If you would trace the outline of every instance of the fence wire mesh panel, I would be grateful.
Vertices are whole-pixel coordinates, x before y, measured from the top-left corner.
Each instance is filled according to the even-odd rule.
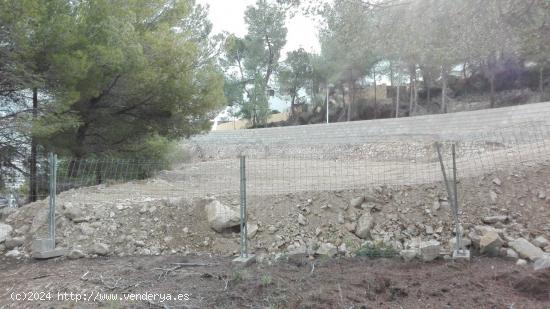
[[[457,187],[460,213],[472,204],[472,196],[481,194],[476,186],[486,175],[501,170],[529,167],[547,163],[550,154],[548,125],[535,124],[501,128],[491,132],[463,134],[455,139],[439,140],[429,137],[391,136],[362,144],[306,145],[242,145],[192,146],[193,156],[187,161],[168,165],[162,162],[129,160],[59,158],[57,163],[56,202],[58,243],[68,247],[82,246],[94,254],[104,254],[105,250],[117,255],[207,251],[218,253],[238,253],[243,240],[239,238],[240,207],[246,199],[248,251],[255,252],[289,250],[304,246],[314,249],[327,242],[353,249],[373,256],[390,254],[389,248],[400,249],[423,234],[438,239],[450,239],[456,223],[439,209],[451,208],[434,142],[439,142],[444,167],[452,167],[452,144],[456,149]],[[36,178],[38,196],[42,199],[28,210],[37,214],[29,225],[44,235],[48,234],[48,161],[39,161],[39,171]],[[385,245],[360,248],[357,235],[365,208],[372,213],[387,213],[385,221],[379,222],[361,237],[380,240]],[[24,179],[12,187],[29,196],[25,189],[29,181]],[[241,156],[246,158],[245,174],[241,175]],[[246,179],[245,196],[241,194],[242,179]]]

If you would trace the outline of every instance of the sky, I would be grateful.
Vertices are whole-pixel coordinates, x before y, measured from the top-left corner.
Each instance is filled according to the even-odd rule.
[[[210,6],[209,13],[210,20],[213,24],[213,34],[225,31],[231,32],[242,38],[247,32],[247,28],[244,19],[244,13],[248,5],[254,5],[257,0],[198,0],[197,4],[207,4]],[[318,52],[320,48],[317,33],[316,22],[309,17],[298,14],[295,17],[287,19],[286,23],[288,32],[287,37],[287,43],[283,50],[283,55],[287,55],[285,53],[302,47],[309,52]]]

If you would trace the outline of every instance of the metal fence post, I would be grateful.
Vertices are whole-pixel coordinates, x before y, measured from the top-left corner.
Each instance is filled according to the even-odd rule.
[[[453,174],[453,181],[454,205],[454,209],[456,236],[456,244],[455,248],[457,251],[462,249],[462,237],[460,229],[458,200],[457,179],[456,155],[455,143],[453,143],[451,148],[452,152]]]
[[[246,199],[246,159],[243,154],[240,158],[240,257],[248,257],[247,234],[247,222]]]
[[[462,240],[458,215],[458,205],[457,182],[456,153],[455,145],[454,142],[451,146],[452,157],[453,179],[453,185],[451,186],[447,177],[443,160],[439,143],[436,143],[436,147],[439,159],[444,181],[446,187],[448,199],[450,203],[452,210],[455,223],[456,237],[455,251],[462,250]]]
[[[55,232],[56,226],[55,217],[56,199],[57,183],[56,185],[57,179],[57,155],[50,152],[49,157],[50,172],[49,179],[49,207],[48,230],[48,234],[50,242],[51,249],[55,249]]]

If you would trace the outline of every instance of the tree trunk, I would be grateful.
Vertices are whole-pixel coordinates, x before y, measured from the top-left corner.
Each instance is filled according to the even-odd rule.
[[[415,72],[414,89],[414,105],[413,109],[415,113],[416,112],[418,105],[418,86],[416,72]]]
[[[540,101],[542,102],[544,98],[544,68],[542,65],[539,70],[539,85],[540,97]]]
[[[495,98],[495,75],[493,71],[491,70],[492,71],[490,74],[490,108],[494,108],[496,99]]]
[[[426,97],[427,103],[427,105],[425,106],[430,107],[431,105],[431,77],[426,68],[423,68],[423,76],[424,86],[426,91],[427,99]]]
[[[414,65],[413,64],[410,68],[410,77],[409,96],[409,116],[412,116],[413,112],[414,97],[414,93],[413,89],[414,85],[415,72],[416,66]]]
[[[29,192],[29,202],[35,202],[37,199],[38,188],[37,169],[37,141],[33,135],[31,138],[31,150],[30,165],[29,170],[30,168]],[[32,100],[33,104],[33,109],[32,114],[33,122],[37,119],[38,105],[38,98],[37,89],[35,86],[33,89],[33,96]]]
[[[96,163],[96,168],[95,172],[96,178],[96,185],[99,185],[103,183],[102,170],[102,165],[100,160],[97,165]]]
[[[374,88],[374,113],[373,118],[376,119],[377,117],[377,87],[376,74],[376,70],[373,70]]]
[[[442,69],[442,99],[441,112],[443,113],[447,113],[447,73],[445,69],[443,67]]]
[[[348,122],[352,120],[351,119],[352,106],[354,102],[354,84],[350,79],[349,92],[349,101],[347,111],[347,120]]]
[[[291,112],[290,114],[290,118],[294,118],[295,116],[295,96],[294,92],[291,96],[291,104],[290,108]]]
[[[398,80],[396,84],[397,89],[396,92],[396,112],[395,117],[397,118],[399,117],[399,113],[400,97],[400,75],[398,71],[397,76]]]
[[[487,62],[489,72],[490,92],[490,108],[494,108],[495,106],[496,101],[495,96],[495,75],[496,57],[494,53],[489,56],[488,63]]]

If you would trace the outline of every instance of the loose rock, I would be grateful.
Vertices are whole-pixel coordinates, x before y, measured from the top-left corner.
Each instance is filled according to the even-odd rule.
[[[16,249],[14,249],[9,251],[4,255],[7,257],[13,258],[17,258],[21,257],[22,253],[18,250]]]
[[[488,254],[492,256],[497,256],[503,244],[503,241],[495,231],[489,231],[480,238],[480,253],[484,254],[482,253]]]
[[[257,224],[251,223],[247,223],[247,237],[250,239],[254,238],[254,237],[257,233],[259,228]]]
[[[67,254],[67,258],[72,259],[79,259],[85,257],[85,255],[81,250],[77,249],[73,249]]]
[[[0,223],[0,243],[3,243],[10,234],[12,232],[13,228],[9,225]]]
[[[355,197],[357,198],[353,198],[350,202],[350,206],[354,208],[360,208],[364,200],[364,197]]]
[[[359,238],[366,239],[370,238],[370,232],[374,225],[374,218],[368,213],[361,216],[358,221],[355,233]]]
[[[338,250],[336,246],[330,243],[324,243],[317,249],[316,253],[319,255],[333,257],[337,255]]]
[[[217,232],[221,232],[225,229],[240,225],[240,214],[236,211],[229,207],[223,204],[217,200],[213,200],[205,206],[206,213],[208,222],[211,228]]]
[[[482,218],[483,223],[488,224],[494,224],[499,222],[503,223],[509,220],[508,216],[500,215],[498,216],[490,216]]]
[[[109,246],[105,244],[101,243],[97,243],[93,245],[90,251],[90,253],[95,254],[100,256],[104,256],[108,254],[110,250]]]
[[[412,260],[418,256],[418,251],[414,249],[405,249],[407,250],[402,250],[400,251],[400,255],[404,260],[408,262]]]
[[[519,255],[520,257],[528,259],[532,261],[534,261],[542,257],[544,253],[541,249],[530,243],[530,242],[523,238],[518,238],[512,242],[509,243],[509,246],[515,250]]]
[[[544,248],[550,244],[548,240],[543,236],[538,236],[532,241],[533,245],[534,245],[540,248]]]
[[[23,245],[24,241],[24,237],[16,237],[12,238],[6,238],[4,246],[5,244],[6,249],[10,250],[20,246]]]
[[[440,244],[438,241],[434,240],[429,240],[431,241],[422,242],[420,246],[420,251],[421,257],[423,261],[431,261],[436,259],[439,255],[440,249],[441,249]]]

